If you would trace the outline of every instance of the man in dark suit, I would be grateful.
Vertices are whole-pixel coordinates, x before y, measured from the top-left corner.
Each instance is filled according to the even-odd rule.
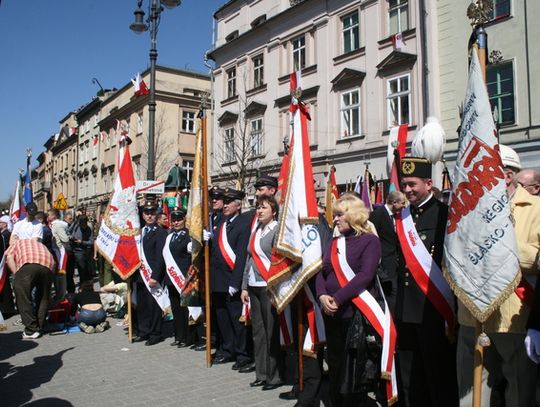
[[[212,302],[215,312],[217,325],[222,341],[221,348],[216,353],[213,363],[218,364],[231,362],[235,361],[233,369],[240,369],[250,364],[252,359],[248,356],[246,342],[246,326],[239,321],[242,311],[242,305],[240,294],[243,272],[247,255],[247,248],[250,234],[249,225],[240,213],[244,193],[233,189],[225,189],[223,196],[223,220],[213,234],[211,242],[211,280]]]
[[[209,223],[210,232],[214,233],[222,219],[223,215],[223,207],[224,205],[223,200],[223,196],[224,190],[214,185],[209,191],[209,196],[211,200],[211,209]]]
[[[394,191],[388,194],[385,205],[374,210],[370,216],[370,221],[374,224],[381,243],[381,265],[378,275],[388,304],[392,313],[394,313],[397,293],[397,271],[399,260],[399,243],[395,227],[395,216],[400,213],[407,203],[404,194],[399,191]]]
[[[162,253],[167,237],[167,231],[157,224],[157,205],[152,201],[146,201],[142,209],[143,218],[145,225],[142,229],[142,249],[150,270],[151,276],[147,284],[152,288],[162,284],[165,276],[165,264]],[[136,285],[138,336],[134,338],[134,342],[140,342],[145,341],[145,346],[152,346],[162,341],[162,310],[147,287],[139,272],[134,273],[133,281]]]
[[[397,279],[397,295],[394,316],[398,334],[397,345],[398,349],[397,358],[399,394],[400,405],[414,407],[427,406],[458,406],[458,399],[455,348],[446,336],[444,319],[418,285],[414,276],[414,270],[401,254],[398,266]],[[448,207],[434,197],[432,192],[431,163],[425,159],[413,157],[405,157],[400,164],[401,182],[401,189],[410,203],[412,220],[420,238],[437,265],[441,267]]]

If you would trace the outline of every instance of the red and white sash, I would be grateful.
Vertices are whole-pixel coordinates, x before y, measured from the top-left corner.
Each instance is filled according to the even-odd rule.
[[[60,274],[66,274],[68,258],[69,255],[66,250],[63,246],[60,246],[55,252],[57,259],[58,264],[57,265],[57,273]]]
[[[249,248],[252,259],[256,266],[259,273],[267,283],[269,276],[269,272],[271,264],[271,260],[267,256],[262,249],[260,245],[260,241],[263,229],[259,228],[252,232],[249,244]]]
[[[381,368],[381,377],[387,380],[386,388],[388,404],[390,405],[397,401],[397,385],[395,363],[394,356],[397,336],[396,331],[389,308],[385,300],[385,309],[383,310],[375,298],[368,291],[364,289],[352,301],[357,308],[366,318],[377,332],[382,341]],[[344,235],[333,239],[331,250],[331,262],[339,284],[342,288],[346,285],[355,277],[355,273],[351,268],[346,259],[346,241]],[[379,284],[377,280],[377,287],[383,299],[384,297]]]
[[[168,290],[166,286],[162,287],[159,283],[154,287],[150,287],[149,282],[151,278],[152,272],[151,268],[146,259],[142,242],[140,248],[140,254],[141,262],[139,270],[140,275],[146,287],[162,310],[165,311],[170,308],[170,302],[168,294]]]
[[[234,269],[236,257],[236,255],[230,245],[227,238],[226,221],[222,221],[221,228],[218,237],[218,244],[222,255],[230,269]]]
[[[455,311],[454,298],[451,289],[444,277],[442,272],[429,253],[418,234],[411,216],[410,207],[407,207],[402,210],[401,215],[396,215],[396,229],[404,257],[408,268],[419,287],[444,319],[448,328],[451,330],[455,325]]]
[[[301,292],[304,308],[308,326],[304,340],[303,348],[304,354],[311,355],[315,354],[317,345],[326,342],[326,335],[324,321],[320,307],[313,295],[309,286],[305,283],[303,292]]]
[[[167,237],[163,251],[163,256],[166,266],[166,271],[170,279],[178,292],[181,294],[185,284],[185,278],[182,271],[177,264],[170,250],[170,243],[174,234],[172,233],[167,236]]]
[[[245,324],[246,326],[251,324],[251,318],[250,316],[251,306],[249,301],[247,304],[242,304],[242,311],[239,321]]]
[[[7,280],[6,260],[6,257],[4,253],[0,262],[0,294],[1,292],[2,294],[5,283]]]

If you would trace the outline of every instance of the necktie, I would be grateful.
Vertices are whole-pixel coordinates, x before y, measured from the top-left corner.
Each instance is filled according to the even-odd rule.
[[[145,226],[143,229],[143,238],[147,235],[150,230],[150,227],[149,226]]]
[[[177,231],[176,230],[173,234],[173,236],[172,240],[175,241],[177,240],[179,236],[179,232]]]

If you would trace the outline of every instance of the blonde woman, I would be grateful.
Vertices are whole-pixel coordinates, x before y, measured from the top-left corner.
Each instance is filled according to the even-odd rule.
[[[378,367],[380,360],[380,342],[376,340],[377,335],[352,300],[364,290],[369,290],[377,299],[376,280],[376,272],[381,253],[379,238],[374,235],[368,221],[369,214],[362,201],[352,194],[345,194],[334,203],[334,223],[339,233],[326,248],[323,258],[323,267],[316,280],[317,294],[325,317],[330,385],[330,397],[334,406],[358,406],[365,402],[368,392],[379,392]],[[344,269],[349,271],[347,279]]]

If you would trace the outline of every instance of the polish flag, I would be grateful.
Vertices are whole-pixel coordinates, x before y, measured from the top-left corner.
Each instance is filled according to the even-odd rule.
[[[13,199],[11,204],[10,209],[9,215],[13,223],[14,223],[21,219],[21,214],[22,214],[21,210],[20,197],[20,182],[18,179],[16,186]]]
[[[131,79],[131,83],[132,82],[135,89],[134,92],[134,96],[138,96],[150,94],[146,84],[139,73],[137,73],[136,77],[133,79]]]
[[[392,35],[392,41],[393,49],[396,50],[401,50],[406,44],[404,43],[403,36],[401,32]]]

